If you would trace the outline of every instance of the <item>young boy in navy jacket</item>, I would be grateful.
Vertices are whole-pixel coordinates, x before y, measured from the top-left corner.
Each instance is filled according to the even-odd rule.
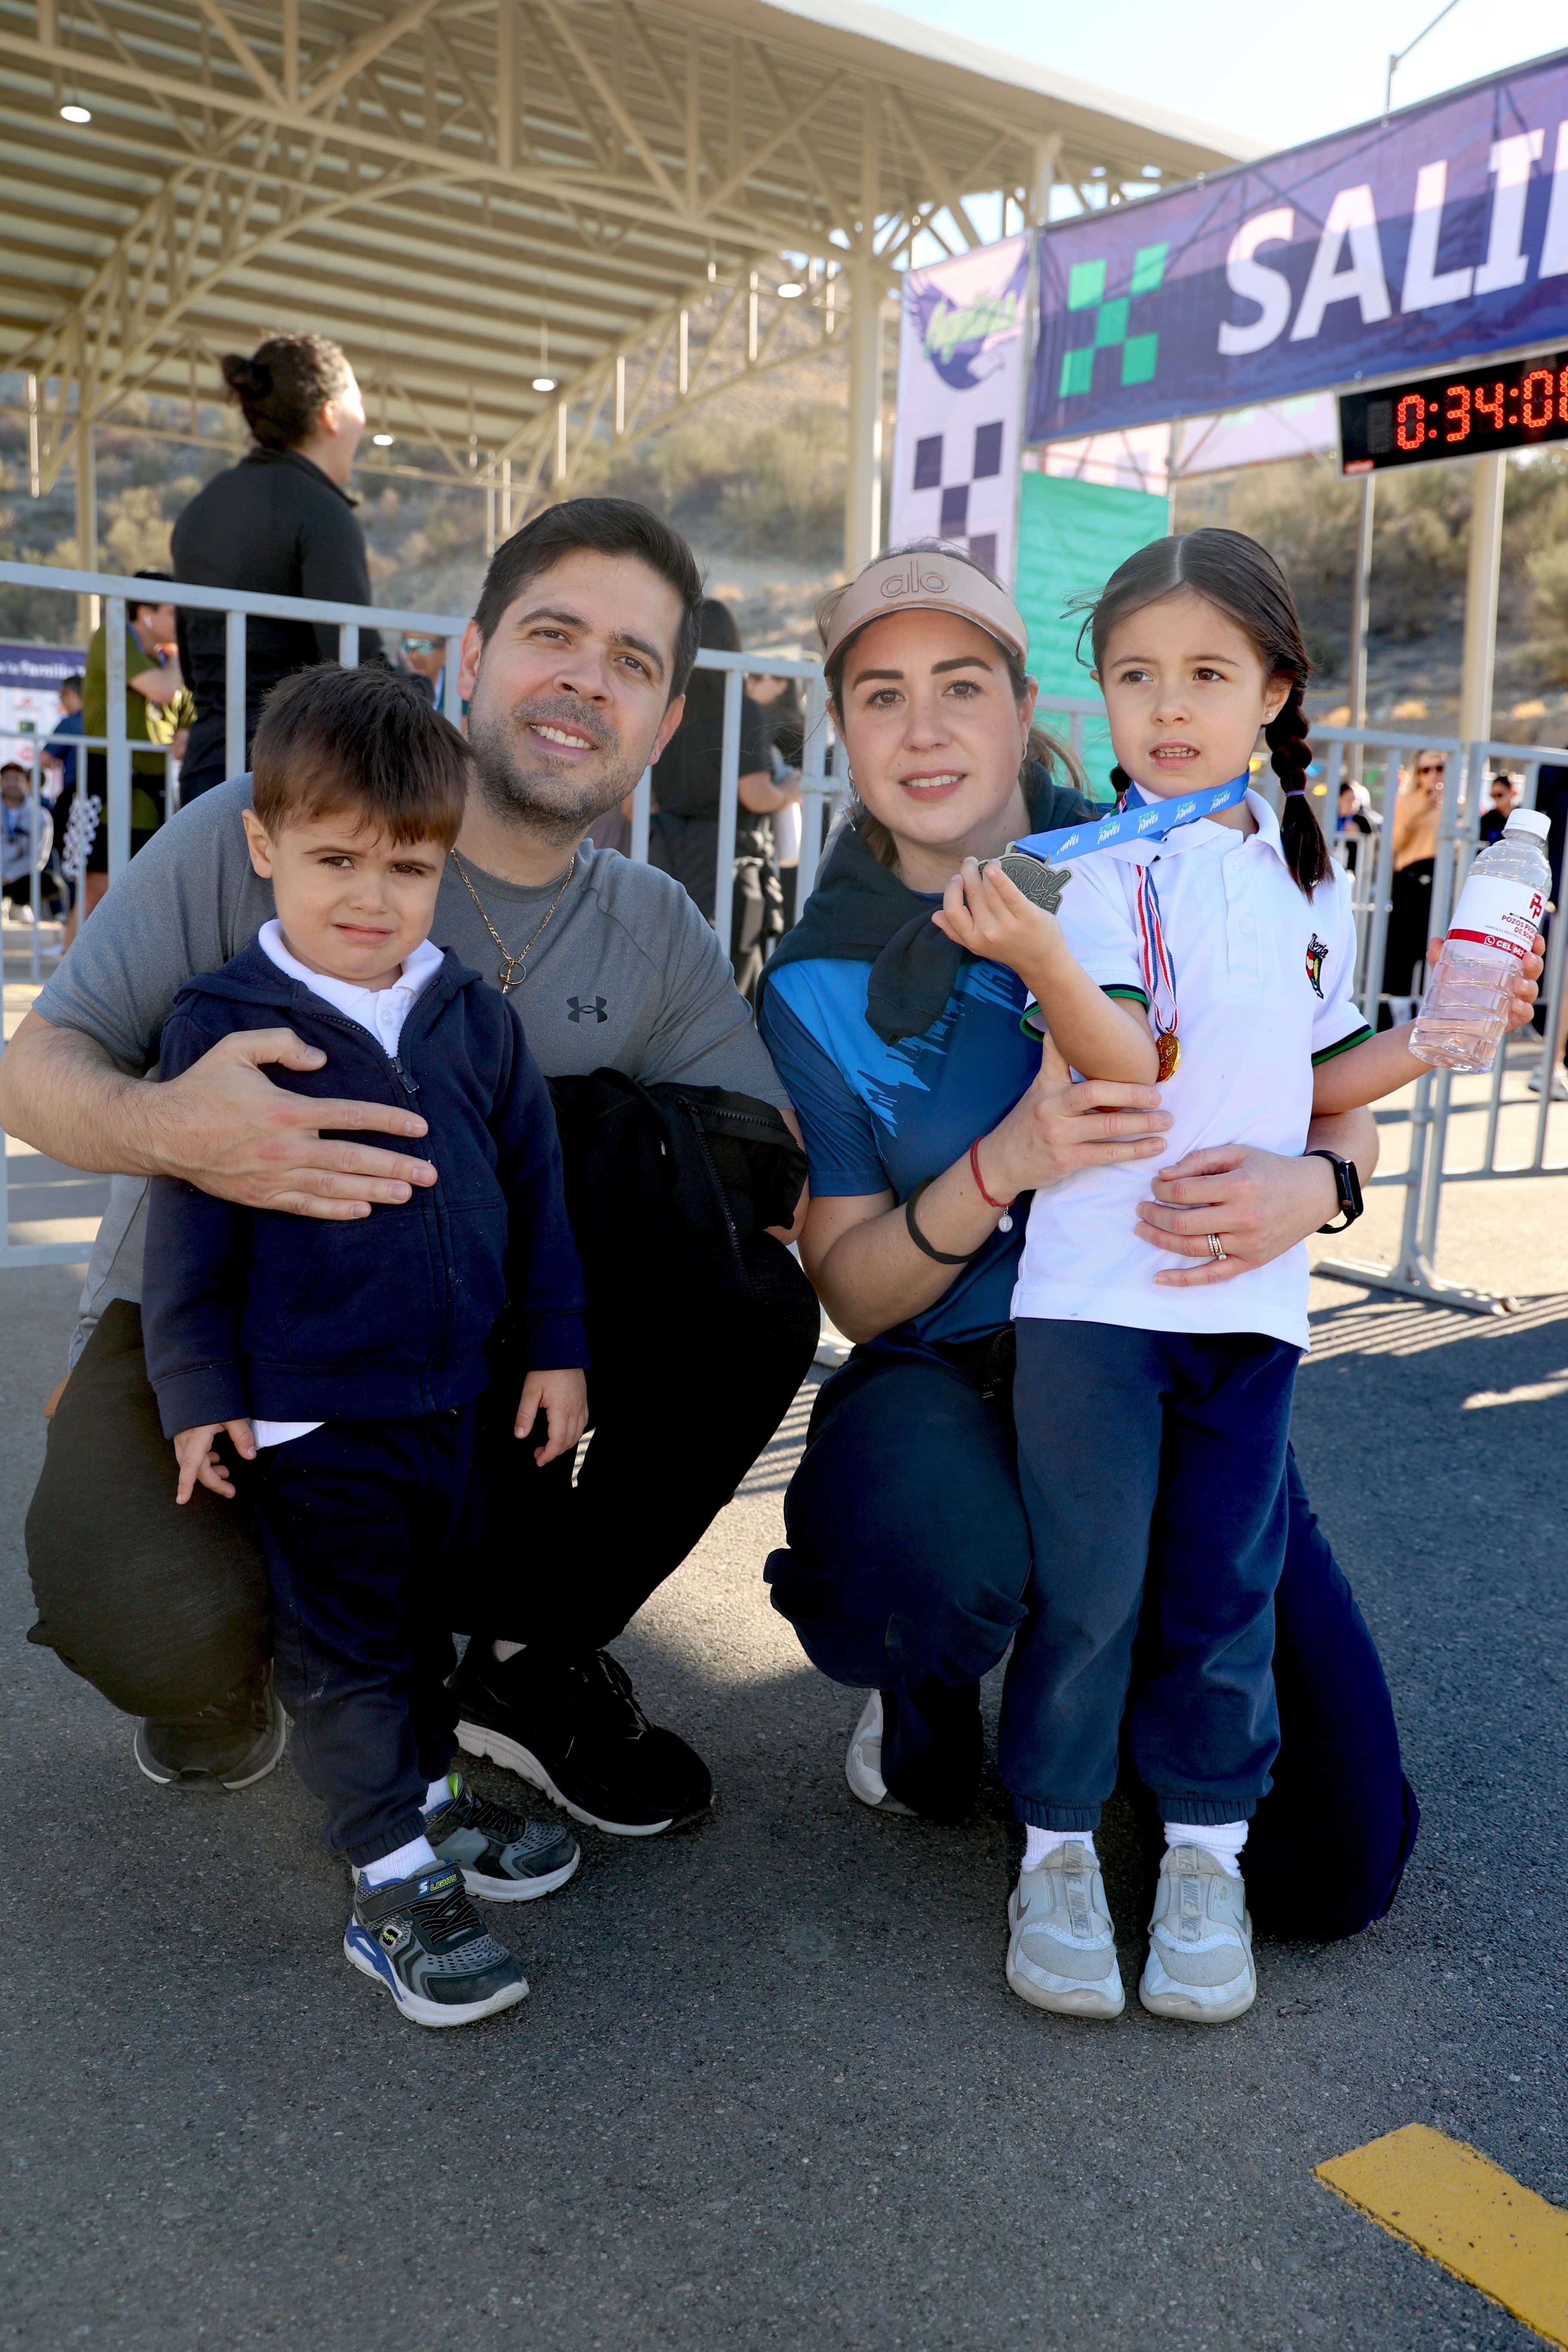
[[[277,918],[229,964],[182,989],[161,1036],[160,1077],[171,1080],[234,1031],[289,1028],[317,1057],[314,1068],[276,1068],[276,1082],[310,1097],[385,1101],[419,1112],[427,1135],[399,1148],[431,1161],[431,1181],[356,1219],[321,1221],[238,1206],[169,1179],[152,1185],[142,1300],[147,1359],[184,1504],[197,1483],[228,1498],[237,1489],[214,1441],[226,1432],[260,1528],[272,1587],[277,1691],[293,1718],[295,1768],[328,1807],[328,1843],[351,1863],[355,1888],[344,1953],[419,2024],[462,2024],[518,2001],[528,1989],[514,1958],[484,1930],[468,1895],[523,1900],[563,1884],[579,1861],[574,1840],[475,1796],[453,1769],[458,1711],[442,1562],[470,1471],[476,1401],[487,1384],[486,1341],[508,1306],[530,1364],[515,1421],[520,1441],[545,1416],[541,1464],[574,1449],[586,1424],[583,1276],[565,1212],[552,1105],[513,1007],[428,937],[444,863],[460,825],[470,765],[467,744],[405,679],[382,671],[329,667],[290,677],[269,698],[253,749],[253,808],[244,814],[253,866],[272,883]]]

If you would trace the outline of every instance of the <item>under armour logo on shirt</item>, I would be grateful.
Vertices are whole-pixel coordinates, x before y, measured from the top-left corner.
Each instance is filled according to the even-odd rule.
[[[585,1003],[579,996],[574,995],[567,1000],[569,1020],[577,1024],[587,1017],[602,1024],[607,1020],[607,1000],[601,994]]]

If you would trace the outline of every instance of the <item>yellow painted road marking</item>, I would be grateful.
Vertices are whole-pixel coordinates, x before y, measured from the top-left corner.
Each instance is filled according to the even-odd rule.
[[[1412,2243],[1455,2275],[1475,2287],[1554,2346],[1568,2347],[1568,2213],[1517,2182],[1476,2149],[1422,2125],[1411,2125],[1315,2168],[1317,2179],[1388,2231]]]

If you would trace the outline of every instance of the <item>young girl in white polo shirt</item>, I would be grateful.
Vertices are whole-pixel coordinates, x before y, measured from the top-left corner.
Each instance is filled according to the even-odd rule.
[[[1138,1678],[1126,1725],[1134,1766],[1158,1801],[1167,1837],[1139,1998],[1155,2015],[1222,2023],[1251,2006],[1257,1988],[1239,1858],[1279,1743],[1270,1660],[1286,1526],[1285,1459],[1295,1366],[1308,1342],[1306,1247],[1209,1285],[1137,1229],[1147,1174],[1133,1159],[1035,1193],[1014,1301],[1017,1344],[1015,1419],[1035,1565],[1030,1613],[1015,1643],[1004,1696],[999,1761],[1028,1842],[1009,1917],[1008,1983],[1032,2004],[1075,2015],[1114,2018],[1125,2005],[1093,1833],[1114,1781],[1137,1635]],[[1240,533],[1208,529],[1143,548],[1114,573],[1088,622],[1127,803],[1150,807],[1146,836],[1073,857],[1057,917],[1028,902],[994,864],[965,863],[936,919],[952,939],[1020,972],[1064,1057],[1083,1076],[1162,1084],[1172,1160],[1219,1143],[1300,1155],[1313,1114],[1367,1103],[1422,1074],[1399,1029],[1374,1039],[1351,995],[1354,939],[1348,877],[1333,866],[1304,787],[1309,751],[1301,691],[1310,670],[1289,588],[1268,553]],[[1245,783],[1260,729],[1286,796],[1282,819]],[[1157,804],[1222,789],[1209,814],[1166,830]]]

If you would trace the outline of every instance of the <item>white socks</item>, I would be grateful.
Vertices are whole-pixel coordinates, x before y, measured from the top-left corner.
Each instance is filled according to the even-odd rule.
[[[1227,1823],[1198,1825],[1167,1822],[1163,1826],[1167,1849],[1192,1844],[1205,1851],[1229,1877],[1240,1879],[1238,1863],[1251,1823],[1244,1820]],[[1069,1843],[1080,1843],[1089,1863],[1099,1863],[1092,1832],[1054,1831],[1026,1824],[1026,1843],[1022,1867],[1026,1871],[1037,1869]]]
[[[425,1836],[421,1834],[390,1853],[361,1868],[359,1875],[362,1884],[372,1887],[414,1875],[423,1871],[440,1867],[439,1859]]]
[[[390,1853],[361,1868],[357,1874],[361,1883],[370,1887],[411,1876],[426,1870],[439,1867],[439,1858],[423,1833]],[[444,1775],[429,1783],[422,1810],[426,1815],[449,1801],[454,1793],[450,1777]]]
[[[1092,1832],[1073,1831],[1058,1832],[1026,1824],[1026,1845],[1022,1868],[1026,1871],[1037,1869],[1068,1843],[1081,1844],[1089,1862],[1099,1865]]]
[[[1208,1853],[1229,1877],[1239,1879],[1238,1859],[1247,1841],[1250,1823],[1247,1819],[1220,1824],[1191,1825],[1169,1821],[1163,1824],[1167,1850],[1184,1845],[1197,1846]]]

